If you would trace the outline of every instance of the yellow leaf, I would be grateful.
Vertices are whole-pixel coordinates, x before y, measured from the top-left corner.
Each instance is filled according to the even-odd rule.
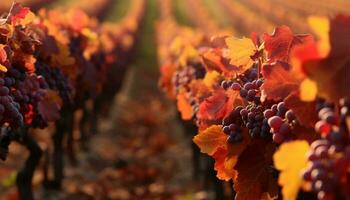
[[[7,72],[7,69],[4,65],[0,64],[0,71],[5,72]]]
[[[90,39],[91,40],[96,40],[98,38],[97,34],[90,29],[86,28],[84,28],[81,32],[81,34]]]
[[[315,100],[317,93],[317,86],[316,82],[313,81],[309,79],[306,79],[301,83],[300,88],[300,97],[302,101],[310,102],[311,101]]]
[[[36,17],[34,13],[32,12],[28,12],[24,19],[23,19],[19,22],[23,25],[27,25],[33,22]]]
[[[329,36],[330,28],[330,23],[328,18],[326,17],[320,17],[312,16],[308,18],[308,22],[312,30],[317,34],[320,39],[319,47],[320,53],[323,56],[329,55],[328,54],[330,50]]]
[[[215,84],[218,79],[220,75],[217,71],[210,71],[207,73],[206,74],[203,80],[203,81],[205,85],[205,86],[210,87],[211,87]]]
[[[170,47],[170,51],[174,52],[175,54],[179,54],[182,46],[183,44],[181,37],[176,37],[172,43],[171,43]]]
[[[191,59],[192,59],[198,56],[197,50],[191,45],[186,45],[188,46],[185,46],[179,58],[179,61],[180,65],[185,66],[186,66],[188,60]]]
[[[309,148],[309,144],[305,141],[295,141],[282,144],[277,152],[273,155],[274,164],[277,169],[281,171],[278,182],[282,187],[282,194],[284,200],[295,200],[297,196],[299,190],[302,184],[301,170],[305,168],[307,164],[306,154]]]
[[[241,66],[245,67],[249,67],[253,64],[253,60],[251,58],[254,54],[256,52],[256,48],[252,40],[248,38],[243,37],[242,39],[238,39],[233,37],[229,37],[225,39],[225,42],[228,47],[227,55],[226,55],[230,60],[230,64],[240,67]]]
[[[220,147],[225,147],[226,145],[227,136],[222,130],[222,126],[220,125],[213,125],[203,131],[198,133],[193,139],[194,143],[196,143],[200,149],[202,153],[205,153],[212,156]]]

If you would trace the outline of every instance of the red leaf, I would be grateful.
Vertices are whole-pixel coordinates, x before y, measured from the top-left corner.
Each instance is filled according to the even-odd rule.
[[[217,90],[214,94],[206,99],[200,104],[198,113],[197,114],[197,119],[201,128],[204,128],[208,126],[208,125],[215,124],[219,123],[224,117],[230,113],[235,106],[245,104],[239,94],[239,91],[230,90],[226,91],[222,89],[221,90]]]
[[[278,193],[278,188],[276,180],[272,176],[270,169],[270,167],[272,164],[272,155],[275,148],[273,144],[262,140],[255,140],[252,144],[247,147],[239,157],[238,161],[235,168],[238,173],[237,177],[234,181],[234,188],[237,193],[235,200],[247,200],[260,199],[268,194],[271,197],[276,197]]]
[[[9,17],[11,23],[14,24],[15,24],[22,19],[25,19],[26,15],[30,12],[30,9],[27,7],[22,7],[21,4],[17,3],[15,3],[12,8],[11,10],[10,17],[10,19]]]
[[[264,65],[262,71],[263,75],[265,79],[263,86],[262,84],[262,89],[267,98],[268,99],[272,99],[277,101],[285,98],[290,94],[299,90],[299,86],[302,80],[301,79],[297,73],[293,71],[285,69],[286,68],[281,65],[281,63],[277,63],[269,65]]]
[[[309,35],[294,35],[288,26],[280,26],[275,29],[273,34],[271,35],[265,33],[263,37],[265,44],[265,49],[268,53],[268,58],[272,60],[273,62],[275,61],[279,61],[288,62],[290,53],[292,49],[295,45],[304,43],[304,42],[312,40],[312,37]]]

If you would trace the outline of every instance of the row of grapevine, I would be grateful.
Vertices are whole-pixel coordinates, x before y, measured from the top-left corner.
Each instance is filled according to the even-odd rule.
[[[289,0],[274,0],[270,2],[272,3],[279,4],[283,6],[288,9],[289,12],[295,12],[299,13],[303,15],[307,15],[311,14],[318,15],[333,15],[337,13],[349,13],[348,7],[350,6],[350,2],[346,0],[325,0],[315,1]]]
[[[350,93],[348,87],[350,85],[348,59],[350,44],[347,37],[350,33],[350,16],[338,16],[334,18],[309,17],[310,28],[320,40],[316,41],[312,35],[305,34],[301,35],[294,34],[288,26],[275,27],[273,34],[265,33],[261,35],[252,34],[250,38],[238,39],[230,35],[213,37],[209,40],[206,35],[178,26],[170,15],[166,20],[172,20],[171,24],[159,21],[157,29],[160,68],[161,72],[160,85],[166,94],[177,103],[177,107],[184,121],[194,121],[198,129],[198,133],[193,139],[200,149],[215,160],[215,169],[220,180],[233,181],[237,199],[278,199],[294,199],[298,197],[311,198],[314,194],[319,200],[349,198],[350,178],[350,123]],[[164,34],[166,23],[171,31]],[[245,30],[256,30],[255,26]],[[165,1],[160,2],[166,8]],[[163,15],[169,15],[170,10]]]
[[[82,11],[77,9],[65,10],[40,10],[37,16],[26,7],[22,7],[19,3],[14,4],[7,17],[1,20],[0,29],[0,68],[1,102],[0,107],[1,115],[0,152],[1,159],[6,159],[10,142],[16,141],[26,146],[30,153],[24,167],[17,175],[17,185],[21,199],[33,199],[31,184],[34,171],[41,158],[42,150],[35,138],[37,128],[43,129],[54,122],[56,129],[53,137],[54,151],[52,157],[52,163],[54,170],[53,180],[49,180],[46,174],[44,184],[48,187],[60,187],[63,176],[63,149],[65,145],[65,134],[69,133],[67,142],[72,144],[72,133],[74,117],[74,112],[79,109],[84,109],[86,101],[94,101],[96,105],[103,103],[103,98],[105,91],[112,91],[116,92],[116,88],[120,87],[125,70],[128,55],[132,51],[144,12],[144,0],[134,0],[128,13],[119,24],[101,24],[95,19],[90,17]]]
[[[219,0],[218,3],[222,5],[223,9],[227,12],[230,17],[229,19],[233,22],[232,23],[236,30],[238,30],[245,34],[250,33],[252,30],[260,32],[269,31],[273,30],[274,25],[271,21],[267,20],[263,15],[255,12],[246,6],[242,3],[238,1],[224,0]]]
[[[203,4],[204,3],[200,0],[189,0],[191,1],[187,1],[187,7],[186,7],[189,14],[189,16],[196,26],[200,27],[205,33],[209,34],[211,33],[212,34],[218,31],[220,29],[219,28],[212,18],[210,16]]]
[[[274,24],[279,25],[288,24],[294,30],[298,32],[309,32],[309,28],[307,24],[308,23],[304,23],[305,17],[293,12],[288,12],[288,10],[283,6],[277,3],[272,3],[271,1],[267,0],[247,0],[249,1],[245,1],[246,5],[250,7],[259,13],[264,13],[267,18],[271,20]]]
[[[83,10],[88,14],[93,16],[97,16],[106,14],[106,12],[111,6],[113,2],[112,0],[80,0],[78,1],[73,1],[69,3],[69,7],[73,8],[77,8]]]
[[[30,8],[36,10],[38,9],[44,5],[46,5],[54,1],[55,0],[19,0],[15,2],[17,2],[20,3],[25,6],[32,7]],[[14,2],[9,0],[10,1],[5,0],[7,1],[2,1],[0,5],[0,12],[2,13],[7,11],[11,6]]]

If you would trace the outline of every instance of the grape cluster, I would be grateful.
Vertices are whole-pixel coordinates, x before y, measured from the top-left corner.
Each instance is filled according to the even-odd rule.
[[[15,114],[17,117],[18,122],[24,123],[29,124],[33,123],[33,127],[45,127],[47,124],[38,113],[37,110],[38,103],[44,98],[45,94],[45,90],[48,86],[44,77],[39,75],[33,74],[28,74],[23,70],[18,67],[12,67],[5,75],[4,81],[6,86],[10,88],[9,94],[17,106],[19,112]]]
[[[43,76],[40,80],[40,84],[44,86],[45,84],[48,85],[44,87],[49,88],[58,91],[60,96],[65,104],[72,104],[73,100],[72,93],[73,89],[67,78],[62,72],[60,68],[56,67],[52,67],[48,66],[41,62],[36,62],[36,72],[37,74]]]
[[[286,107],[284,102],[269,102],[271,101],[261,102],[261,93],[260,88],[263,83],[263,79],[256,79],[256,70],[253,69],[249,70],[242,76],[240,76],[234,80],[225,80],[221,82],[221,87],[226,90],[229,89],[239,91],[241,97],[247,101],[248,105],[245,107],[240,108],[239,114],[242,121],[242,126],[248,128],[251,137],[270,138],[270,132],[274,136],[272,137],[273,141],[279,144],[288,139],[292,139],[292,135],[290,134],[294,126],[298,123],[292,110],[290,110]],[[231,125],[223,123],[223,129],[227,131],[225,127]],[[230,120],[224,119],[225,122]],[[240,124],[236,124],[236,126],[240,126]]]
[[[199,63],[190,63],[187,66],[180,69],[175,72],[175,75],[172,80],[175,87],[175,92],[178,93],[179,89],[183,87],[185,87],[193,80],[200,79],[204,78],[205,74],[205,68]]]
[[[20,104],[14,101],[14,98],[10,95],[11,91],[11,86],[15,84],[15,80],[7,77],[3,78],[0,78],[0,119],[2,123],[6,122],[10,124],[10,126],[14,127],[18,127],[22,125],[23,123],[23,117],[21,113],[20,112]]]
[[[242,106],[238,106],[232,111],[231,112],[228,116],[224,118],[222,123],[223,127],[223,132],[229,136],[227,140],[228,143],[233,144],[231,143],[239,142],[243,139],[241,133],[242,130],[241,127],[243,125],[243,121],[241,116],[240,113],[243,108]]]
[[[270,131],[273,135],[273,141],[278,144],[280,144],[285,141],[293,138],[293,135],[291,135],[292,130],[294,126],[298,123],[294,114],[293,111],[287,108],[286,107],[284,102],[280,102],[277,104],[272,105],[270,109],[266,109],[264,112],[264,116],[267,121],[270,128]]]
[[[315,130],[322,135],[320,139],[314,141],[311,145],[311,149],[308,154],[309,167],[304,171],[303,176],[304,180],[311,182],[312,186],[312,190],[316,192],[320,200],[327,199],[338,199],[341,192],[340,182],[348,181],[344,184],[350,185],[347,169],[350,164],[349,130],[346,124],[346,118],[350,116],[350,101],[342,99],[339,104],[341,108],[338,110],[332,104],[319,100],[317,108],[320,120],[315,125]]]
[[[229,143],[238,142],[243,138],[240,134],[241,128],[242,127],[248,128],[250,136],[253,137],[269,138],[269,134],[270,128],[267,123],[267,120],[264,119],[264,111],[267,105],[262,105],[260,98],[261,93],[260,91],[260,87],[263,83],[263,79],[256,79],[256,71],[252,69],[246,72],[244,76],[240,76],[234,80],[225,80],[221,82],[221,86],[225,89],[230,89],[240,91],[240,96],[245,99],[250,103],[246,107],[240,106],[236,107],[223,121],[223,131],[229,135],[228,140]]]

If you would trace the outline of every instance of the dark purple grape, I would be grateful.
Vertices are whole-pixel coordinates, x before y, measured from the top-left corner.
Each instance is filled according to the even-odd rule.
[[[246,97],[248,93],[249,92],[245,89],[243,87],[240,91],[240,95],[242,98],[246,98]]]
[[[241,89],[241,85],[239,83],[235,82],[230,86],[231,89],[236,90],[240,90]]]
[[[5,86],[1,86],[3,87],[0,87],[0,96],[5,96],[9,94],[9,88]]]

